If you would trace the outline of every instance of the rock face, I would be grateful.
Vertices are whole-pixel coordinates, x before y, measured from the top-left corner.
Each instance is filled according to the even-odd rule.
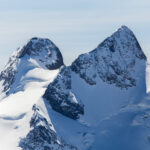
[[[19,61],[16,57],[16,55],[12,55],[14,56],[10,57],[9,61],[4,70],[1,72],[0,77],[0,82],[1,82],[3,87],[1,92],[3,92],[7,94],[9,93],[10,86],[11,86],[14,81],[15,74],[17,73],[17,66],[19,62]]]
[[[81,114],[83,115],[84,113],[84,106],[77,101],[75,96],[71,90],[71,73],[70,68],[65,67],[63,68],[62,68],[59,74],[55,80],[49,85],[44,95],[44,98],[47,99],[47,100],[55,111],[59,112],[64,115],[73,119],[78,119]]]
[[[48,87],[44,95],[44,97],[50,104],[55,111],[59,112],[64,115],[73,119],[78,119],[80,115],[84,115],[84,106],[82,103],[82,99],[76,98],[80,96],[75,94],[72,88],[72,81],[73,79],[72,74],[74,73],[78,75],[87,83],[92,86],[97,84],[99,79],[107,84],[112,84],[121,89],[127,89],[131,87],[135,87],[140,77],[139,72],[142,72],[143,72],[145,66],[146,58],[137,40],[132,31],[125,26],[124,25],[109,37],[102,42],[97,48],[90,52],[85,54],[80,55],[72,64],[72,65],[68,67],[64,67],[60,72],[56,79]],[[141,71],[141,67],[143,70]]]
[[[143,52],[139,44],[132,31],[125,26],[123,26],[111,36],[106,39],[94,50],[89,53],[81,55],[72,63],[71,68],[75,73],[79,74],[80,77],[84,79],[87,83],[91,85],[95,85],[96,83],[96,79],[99,78],[103,80],[105,82],[109,84],[114,84],[118,87],[124,88],[128,88],[134,86],[136,86],[136,80],[134,77],[134,70],[137,59],[142,60],[146,60],[146,57]]]
[[[53,70],[57,69],[61,66],[63,65],[63,59],[61,54],[59,50],[53,42],[52,42],[48,39],[37,38],[33,38],[19,51],[18,56],[18,58],[21,58],[25,56],[26,55],[34,57],[36,57],[37,60],[41,63],[45,65],[48,69]]]
[[[2,91],[0,92],[5,92],[7,95],[9,92],[10,86],[14,83],[15,79],[15,77],[20,68],[24,68],[23,72],[25,69],[26,71],[26,69],[25,65],[29,64],[31,66],[29,63],[30,59],[32,59],[40,66],[44,68],[48,68],[50,70],[54,70],[60,68],[63,64],[63,59],[61,54],[59,50],[55,45],[55,44],[48,39],[36,38],[32,38],[23,48],[19,48],[10,58],[4,70],[1,72],[0,77],[0,81],[3,87]]]
[[[36,107],[36,105],[34,105],[33,108],[34,113],[32,117],[30,122],[30,126],[31,130],[30,131],[25,138],[21,139],[20,144],[19,142],[19,147],[20,147],[24,150],[57,150],[55,149],[60,150],[77,150],[76,147],[67,144],[63,141],[59,141],[58,137],[57,137],[56,133],[53,128],[52,124],[49,123],[45,117],[41,115],[39,108]]]

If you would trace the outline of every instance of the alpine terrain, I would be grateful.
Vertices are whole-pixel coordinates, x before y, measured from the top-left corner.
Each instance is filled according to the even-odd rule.
[[[88,53],[82,54],[69,66],[64,65],[62,54],[59,49],[53,42],[48,39],[40,38],[35,37],[29,40],[24,46],[19,48],[10,58],[6,66],[0,74],[0,150],[150,150],[150,144],[150,66],[145,55],[142,50],[133,32],[127,26],[123,26],[107,38],[94,49]]]

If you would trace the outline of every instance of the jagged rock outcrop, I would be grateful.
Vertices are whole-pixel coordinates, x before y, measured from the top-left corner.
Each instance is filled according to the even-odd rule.
[[[0,81],[2,84],[1,83],[2,87],[3,85],[1,93],[3,92],[7,94],[8,94],[10,87],[14,81],[15,75],[17,72],[17,66],[19,62],[19,61],[16,57],[16,55],[12,55],[14,56],[10,57],[9,61],[5,68],[0,74]]]
[[[63,65],[63,60],[62,55],[59,50],[53,42],[48,39],[36,38],[37,37],[33,38],[18,52],[18,56],[16,57],[20,58],[24,57],[26,55],[34,57],[36,57],[35,59],[39,61],[42,65],[45,65],[45,67],[51,70],[53,70],[57,69]]]
[[[84,106],[77,101],[75,96],[71,90],[71,75],[70,68],[66,67],[63,67],[57,77],[48,87],[44,95],[44,97],[50,104],[55,111],[59,112],[64,115],[73,119],[78,119],[79,117],[79,115],[84,114]]]
[[[35,104],[33,107],[33,109],[34,113],[30,121],[30,127],[31,129],[25,138],[22,138],[18,146],[22,148],[22,150],[57,150],[77,150],[77,148],[73,146],[68,144],[65,141],[61,140],[63,139],[59,140],[55,131],[52,124],[50,124],[47,120],[41,113],[39,109]]]

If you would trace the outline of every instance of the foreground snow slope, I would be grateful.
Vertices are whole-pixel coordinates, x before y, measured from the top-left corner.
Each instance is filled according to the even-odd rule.
[[[19,49],[11,58],[5,69],[0,76],[1,91],[0,112],[0,149],[7,150],[85,150],[136,150],[148,150],[150,146],[150,111],[149,80],[150,76],[149,72],[150,68],[146,61],[146,57],[143,52],[136,38],[131,30],[123,26],[101,43],[97,48],[90,52],[79,56],[70,66],[66,67],[63,63],[62,56],[58,48],[52,42],[47,39],[34,38],[29,41],[24,47]]]
[[[53,80],[57,74],[59,70],[51,71],[45,69],[37,68],[30,71],[26,74],[24,76],[22,82],[22,84],[26,81],[24,85],[20,85],[24,87],[24,90],[11,95],[7,98],[3,99],[0,104],[0,132],[2,136],[0,136],[0,149],[7,150],[13,150],[20,149],[18,146],[21,137],[25,137],[28,132],[29,132],[30,128],[29,123],[31,119],[32,113],[32,109],[33,105],[38,103],[40,102],[43,106],[42,108],[44,109],[44,104],[41,99],[42,96],[46,88],[47,84]]]

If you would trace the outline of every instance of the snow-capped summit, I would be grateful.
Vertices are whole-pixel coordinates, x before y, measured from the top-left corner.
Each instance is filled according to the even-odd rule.
[[[13,54],[10,58],[9,61],[0,75],[1,93],[5,94],[4,95],[9,93],[10,90],[13,90],[10,92],[15,92],[17,88],[18,83],[22,82],[21,81],[22,76],[30,70],[37,67],[39,68],[43,68],[51,70],[55,70],[59,68],[63,65],[64,65],[62,55],[60,51],[54,43],[48,39],[40,38],[35,37],[35,38],[30,39],[27,43],[27,44],[20,48],[16,51]],[[11,85],[14,88],[10,88]]]
[[[125,60],[126,58],[128,62],[128,57],[131,58],[137,57],[141,59],[146,59],[146,57],[141,48],[134,34],[128,27],[124,26],[123,26],[120,28],[114,33],[109,37],[104,40],[98,47],[101,51],[102,48],[105,48],[106,52],[108,50],[112,52],[119,51],[121,56],[122,54],[123,56],[121,57],[125,57]]]
[[[73,63],[71,67],[73,71],[79,74],[81,78],[83,78],[88,83],[92,85],[96,84],[96,80],[99,76],[103,81],[111,84],[115,84],[117,86],[122,88],[126,88],[131,87],[136,85],[136,75],[139,76],[138,72],[140,68],[144,68],[144,67],[140,65],[144,65],[146,61],[146,57],[143,52],[136,38],[131,30],[125,26],[123,26],[120,28],[114,33],[109,37],[104,40],[101,44],[99,44],[97,48],[90,52],[86,54],[80,55]],[[140,64],[137,63],[140,61]]]
[[[21,58],[26,55],[27,55],[34,58],[38,60],[40,64],[44,64],[45,66],[46,67],[51,70],[56,69],[63,65],[63,59],[61,54],[59,50],[55,44],[51,41],[48,39],[46,39],[34,37],[35,38],[30,39],[28,43],[21,49],[18,51],[18,55],[17,57]]]
[[[124,50],[124,53],[122,52],[124,55],[125,53],[126,52],[131,52],[133,54],[133,58],[135,56],[141,59],[145,59],[146,61],[146,57],[141,48],[141,47],[134,34],[127,26],[123,26],[120,28],[108,38],[108,40],[112,41],[114,45],[114,49],[115,47],[117,51],[118,50]],[[113,50],[113,45],[111,45],[110,50],[114,51]],[[123,48],[121,49],[121,45]]]

